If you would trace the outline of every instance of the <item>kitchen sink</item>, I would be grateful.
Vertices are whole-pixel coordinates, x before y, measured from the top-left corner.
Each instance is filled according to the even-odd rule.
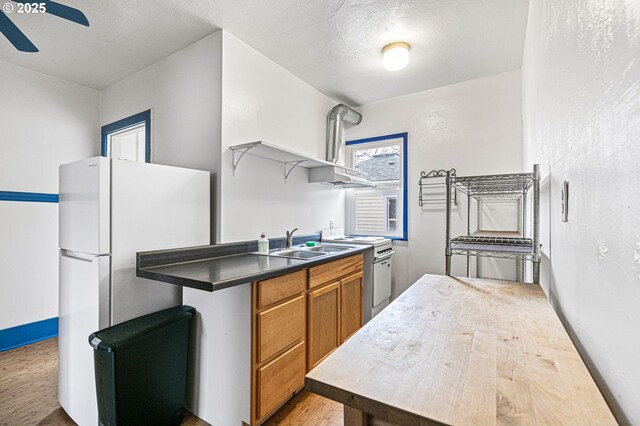
[[[322,245],[324,246],[305,247],[300,249],[302,250],[310,252],[316,252],[335,253],[344,251],[350,249],[350,247],[346,247],[328,246]]]
[[[317,245],[312,247],[308,247],[304,245],[300,245],[285,249],[276,249],[269,252],[270,256],[282,257],[300,259],[309,259],[317,257],[350,250],[357,247],[352,246],[330,245],[320,243]]]
[[[305,259],[313,258],[329,254],[326,252],[301,250],[296,248],[297,249],[288,249],[272,251],[268,254],[271,256],[284,257],[290,258]]]

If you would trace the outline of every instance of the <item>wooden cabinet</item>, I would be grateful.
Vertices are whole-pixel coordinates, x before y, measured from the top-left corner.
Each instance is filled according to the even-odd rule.
[[[262,367],[258,368],[256,380],[257,388],[257,393],[256,397],[257,405],[256,410],[258,418],[263,418],[279,407],[282,403],[287,401],[290,397],[304,385],[304,377],[306,373],[305,352],[305,347],[304,342],[299,342],[298,344]]]
[[[363,255],[359,254],[309,268],[309,288],[311,289],[328,283],[337,281],[341,278],[355,273],[362,272],[363,268]]]
[[[308,359],[309,371],[313,368],[329,354],[340,345],[340,282],[336,282],[312,291],[308,293],[308,331],[309,335]]]
[[[306,372],[306,341],[307,329],[306,296],[307,278],[305,270],[254,283],[252,289],[252,379],[251,424],[256,425],[260,424],[295,393],[304,386],[304,376]]]
[[[271,358],[276,354],[296,343],[304,340],[306,332],[305,299],[304,294],[300,294],[298,297],[257,314],[257,320],[256,324],[257,332],[257,362],[261,363]]]
[[[360,254],[323,264],[309,269],[308,316],[308,368],[311,370],[342,343],[362,326],[363,256]]]
[[[281,276],[253,283],[252,288],[252,349],[251,424],[255,426],[262,423],[304,386],[304,376],[362,326],[362,284],[363,256],[359,254]]]
[[[358,273],[345,278],[340,281],[340,322],[341,326],[340,331],[340,344],[345,341],[359,329],[362,327],[363,310],[363,300],[362,296],[363,288],[363,273]]]
[[[258,308],[264,308],[287,299],[291,297],[305,292],[307,284],[307,275],[306,270],[301,270],[296,272],[266,280],[261,281],[257,283],[257,300]]]

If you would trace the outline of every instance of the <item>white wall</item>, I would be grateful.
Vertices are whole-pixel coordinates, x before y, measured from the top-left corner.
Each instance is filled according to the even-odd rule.
[[[425,273],[444,274],[445,219],[444,204],[418,207],[418,182],[421,171],[455,168],[459,175],[522,172],[521,70],[509,72],[362,106],[358,109],[363,115],[363,123],[346,131],[347,140],[357,139],[408,131],[408,242],[393,242],[397,254],[394,259],[393,276],[394,281],[393,298],[398,295]],[[452,216],[452,237],[466,232],[466,206],[464,198]],[[491,265],[495,275],[508,275],[516,271],[512,262],[498,266],[494,258],[491,264],[485,261],[483,272],[491,273]],[[465,275],[465,259],[460,256],[453,256],[453,274]]]
[[[222,134],[221,198],[219,242],[226,242],[259,238],[261,231],[267,232],[267,237],[283,236],[286,231],[298,226],[300,234],[314,232],[329,227],[329,219],[335,220],[337,227],[344,224],[344,193],[342,189],[308,183],[308,170],[295,169],[285,185],[282,164],[248,155],[240,163],[236,176],[232,176],[232,160],[229,146],[258,140],[262,140],[318,158],[325,159],[326,115],[337,102],[322,94],[227,32],[223,32],[223,97]]]
[[[640,333],[640,163],[640,2],[633,0],[606,2],[591,0],[531,1],[523,70],[526,165],[539,161],[544,177],[544,197],[541,204],[544,253],[541,276],[543,287],[566,325],[605,395],[622,423],[640,424]],[[569,222],[561,223],[560,188],[564,180],[570,181]]]
[[[220,160],[222,58],[222,30],[211,35],[115,84],[103,90],[101,118],[101,124],[105,125],[151,108],[152,134],[152,163],[210,171],[212,175],[212,201],[217,198],[216,183]]]
[[[99,151],[99,118],[100,96],[98,91],[64,81],[0,61],[0,190],[58,194],[58,165],[96,155]],[[54,203],[0,201],[0,329],[16,326],[58,316],[58,205]]]

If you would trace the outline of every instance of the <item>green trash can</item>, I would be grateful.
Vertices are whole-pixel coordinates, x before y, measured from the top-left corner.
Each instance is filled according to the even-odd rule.
[[[96,332],[89,336],[89,343],[94,349],[94,362],[99,418],[100,425],[107,426],[150,425],[180,425],[184,416],[187,367],[187,357],[189,337],[189,322],[195,313],[195,309],[189,306],[179,306],[143,316]]]

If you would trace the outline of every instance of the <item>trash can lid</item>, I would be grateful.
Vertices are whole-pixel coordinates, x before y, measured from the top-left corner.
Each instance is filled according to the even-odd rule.
[[[167,309],[139,317],[92,333],[89,337],[89,343],[95,350],[104,350],[110,352],[119,347],[125,346],[134,339],[172,323],[191,319],[195,313],[195,308],[185,305]]]

